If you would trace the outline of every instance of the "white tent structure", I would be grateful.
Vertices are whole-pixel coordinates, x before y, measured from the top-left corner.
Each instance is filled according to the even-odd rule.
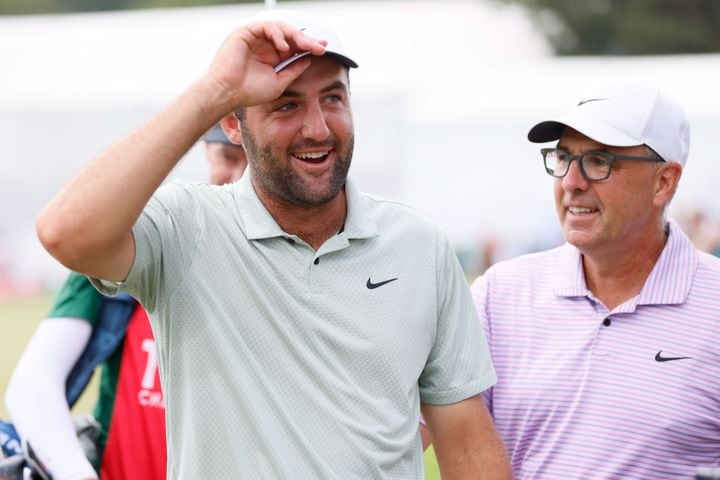
[[[356,151],[351,173],[364,190],[411,204],[440,223],[457,246],[473,246],[478,239],[492,234],[525,246],[555,231],[550,179],[544,174],[536,146],[528,143],[524,136],[533,122],[561,113],[592,83],[606,78],[628,76],[655,83],[683,102],[694,126],[690,159],[673,209],[718,208],[714,197],[720,171],[714,162],[714,141],[720,121],[720,97],[715,86],[720,75],[720,56],[556,59],[523,10],[475,0],[292,2],[289,7],[323,17],[340,32],[347,51],[361,66],[350,75],[356,121]],[[65,273],[41,248],[34,237],[33,219],[60,186],[94,154],[152,114],[203,72],[222,40],[233,27],[264,7],[260,3],[253,5],[109,13],[0,18],[0,264],[15,278],[58,278]],[[201,181],[207,176],[201,149],[193,148],[172,176]],[[110,213],[123,198],[100,198]]]

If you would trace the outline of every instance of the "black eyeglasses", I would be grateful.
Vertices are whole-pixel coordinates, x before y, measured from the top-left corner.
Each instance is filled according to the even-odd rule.
[[[579,155],[572,155],[566,151],[560,148],[543,148],[541,152],[544,162],[546,172],[550,175],[556,178],[562,178],[566,176],[573,160],[577,160],[582,176],[589,181],[599,181],[607,179],[610,175],[613,163],[617,160],[637,160],[659,162],[665,161],[658,155],[646,157],[642,156],[620,155],[605,151],[589,151]]]

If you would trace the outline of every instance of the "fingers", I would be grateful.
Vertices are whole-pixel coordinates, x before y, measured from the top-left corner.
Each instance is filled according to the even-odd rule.
[[[301,31],[294,27],[281,21],[275,22],[262,22],[256,25],[259,31],[254,32],[254,36],[260,40],[264,39],[269,40],[277,51],[284,53],[289,52],[292,54],[303,52],[309,52],[314,55],[324,55],[327,41],[323,39],[316,39],[308,37]],[[250,26],[251,30],[254,27]]]
[[[277,75],[281,90],[283,91],[296,79],[311,65],[311,59],[304,57],[291,63],[278,72]]]
[[[286,40],[286,44],[290,44],[290,49],[299,52],[303,52],[308,51],[315,55],[321,55],[325,53],[325,48],[327,41],[323,39],[316,39],[308,37],[301,31],[296,28],[281,21],[274,23],[274,24],[282,33]]]
[[[223,44],[214,59],[204,78],[208,83],[211,92],[219,87],[221,91],[218,100],[229,105],[228,112],[242,106],[249,106],[267,102],[278,97],[287,87],[309,67],[311,58],[299,58],[282,70],[276,68],[279,64],[292,57],[303,54],[321,55],[325,53],[326,40],[307,37],[301,30],[281,21],[264,20],[248,23],[235,29]]]
[[[268,22],[260,25],[265,38],[270,40],[273,44],[276,50],[283,52],[287,51],[291,48],[286,38],[286,34],[279,23],[272,23]]]

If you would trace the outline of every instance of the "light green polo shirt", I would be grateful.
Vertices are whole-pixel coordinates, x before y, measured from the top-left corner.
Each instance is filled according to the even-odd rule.
[[[343,230],[325,242],[317,252],[299,238],[283,232],[256,196],[248,174],[239,183],[219,187],[177,181],[157,191],[133,229],[137,256],[124,288],[143,302],[152,319],[167,410],[169,478],[198,479],[423,479],[423,459],[418,431],[419,401],[444,405],[462,400],[493,386],[496,377],[462,270],[446,238],[428,218],[405,206],[359,193],[348,181],[346,222]]]

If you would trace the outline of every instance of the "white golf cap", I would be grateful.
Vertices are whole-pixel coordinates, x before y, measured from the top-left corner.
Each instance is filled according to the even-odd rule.
[[[273,9],[263,11],[253,17],[252,21],[269,20],[275,20],[284,22],[300,30],[307,36],[315,39],[327,41],[325,55],[333,57],[349,68],[357,68],[358,64],[346,55],[342,44],[336,32],[329,26],[323,22],[306,14],[294,11],[286,10]],[[293,62],[310,54],[310,52],[302,52],[292,56],[275,66],[275,71],[278,72]]]
[[[538,123],[528,132],[528,138],[531,142],[540,143],[558,140],[565,127],[569,127],[597,142],[608,146],[623,147],[646,145],[668,162],[676,162],[684,166],[688,155],[690,136],[690,127],[684,111],[677,102],[653,86],[636,83],[616,81],[598,86],[585,96],[562,117]]]

